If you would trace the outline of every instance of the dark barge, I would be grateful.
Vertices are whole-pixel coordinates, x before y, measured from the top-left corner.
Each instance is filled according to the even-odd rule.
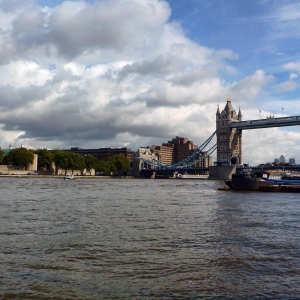
[[[236,190],[251,190],[267,192],[277,192],[296,193],[300,193],[300,183],[298,177],[288,179],[274,179],[270,178],[270,173],[265,171],[252,173],[250,169],[249,171],[240,173],[232,174],[232,179],[225,181],[226,185],[231,189]]]

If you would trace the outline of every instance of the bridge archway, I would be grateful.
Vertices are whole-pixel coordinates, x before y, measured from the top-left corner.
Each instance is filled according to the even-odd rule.
[[[238,161],[236,157],[232,157],[231,160],[231,165],[234,165],[238,163]]]

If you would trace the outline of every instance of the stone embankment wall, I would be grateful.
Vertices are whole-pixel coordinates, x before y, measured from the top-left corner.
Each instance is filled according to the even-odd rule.
[[[23,167],[23,169],[18,166],[2,165],[0,165],[0,171],[2,174],[6,174],[11,175],[11,174],[20,175],[25,175],[31,172],[36,172],[37,170],[38,155],[34,153],[34,157],[33,164],[29,164],[27,168],[25,170]]]
[[[72,170],[67,170],[67,172],[63,169],[58,169],[57,171],[53,172],[53,175],[61,175],[72,174],[78,176],[86,176],[84,175],[90,176],[90,175],[94,176],[95,174],[95,170],[93,169],[92,168],[91,172],[86,170],[85,168],[83,171],[78,170],[74,170],[72,173]]]
[[[2,174],[15,175],[25,175],[32,171],[33,170],[29,170],[19,169],[21,168],[16,166],[0,165],[0,171]]]
[[[72,174],[72,170],[67,170],[67,173],[66,171],[62,169],[58,169],[56,174],[55,173],[55,171],[44,171],[35,169],[35,170],[31,167],[26,170],[19,167],[18,166],[0,165],[0,175],[27,175],[31,173],[32,174],[40,175],[59,175]],[[85,175],[89,176],[90,175],[94,176],[95,175],[95,171],[93,168],[90,172],[85,169],[84,169],[82,173],[80,170],[74,170],[73,173],[75,175]]]

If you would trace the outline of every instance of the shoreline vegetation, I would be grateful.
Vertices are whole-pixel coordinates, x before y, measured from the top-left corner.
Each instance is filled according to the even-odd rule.
[[[43,149],[33,150],[24,148],[20,148],[10,149],[9,152],[4,152],[0,147],[0,175],[16,175],[20,177],[23,175],[28,175],[32,176],[37,175],[42,175],[46,178],[53,175],[56,174],[60,174],[58,176],[65,174],[73,174],[79,178],[87,178],[85,177],[78,177],[81,176],[98,176],[95,174],[105,174],[110,178],[111,174],[116,174],[116,176],[126,176],[131,168],[129,159],[123,154],[118,154],[110,156],[105,160],[100,160],[92,155],[88,154],[84,156],[78,153],[68,152],[61,150],[49,150]]]

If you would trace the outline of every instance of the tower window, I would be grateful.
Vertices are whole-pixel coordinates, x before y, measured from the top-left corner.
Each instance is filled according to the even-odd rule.
[[[227,161],[227,154],[220,154],[220,161]]]

